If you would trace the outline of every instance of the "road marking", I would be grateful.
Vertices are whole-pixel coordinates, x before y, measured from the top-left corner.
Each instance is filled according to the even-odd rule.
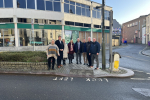
[[[73,81],[73,77],[71,77],[71,81]]]
[[[146,73],[149,74],[150,74],[150,73]]]
[[[150,78],[149,76],[148,78]]]
[[[96,78],[93,78],[92,81],[96,81]]]
[[[142,72],[144,71],[135,70],[131,70],[134,71],[138,72]]]
[[[67,81],[68,79],[68,77],[66,77],[65,76],[64,81]]]
[[[107,78],[103,78],[107,81],[105,82],[108,82]]]
[[[54,79],[52,80],[57,80],[57,77]]]
[[[99,81],[102,81],[101,77],[100,79],[99,77]]]
[[[133,80],[150,80],[150,78],[130,78]]]
[[[124,56],[124,55],[121,57],[126,57],[135,59],[143,61],[145,61],[149,62],[149,60],[145,60],[136,58],[129,56]]]
[[[90,81],[90,78],[86,78],[86,81]]]
[[[59,80],[63,80],[63,77],[59,79]]]

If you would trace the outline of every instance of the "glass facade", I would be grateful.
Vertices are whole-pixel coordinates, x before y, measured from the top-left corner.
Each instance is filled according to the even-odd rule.
[[[0,47],[10,47],[15,46],[15,38],[14,29],[0,29]]]
[[[46,10],[54,11],[53,10],[53,6],[52,1],[46,1]]]
[[[13,8],[13,0],[0,0],[0,8]]]
[[[17,8],[26,8],[26,0],[17,0]]]
[[[105,20],[110,20],[110,18],[109,11],[105,10],[104,14],[105,12]]]
[[[34,42],[35,44],[35,46],[47,46],[50,42],[51,44],[51,41],[52,39],[57,40],[59,35],[63,34],[61,32],[61,30],[57,30],[45,29],[36,29],[34,30],[34,34],[31,33],[31,29],[19,29],[19,46],[32,46]]]
[[[97,18],[101,19],[101,9],[99,9],[93,8],[92,12],[92,16],[93,18]]]
[[[61,11],[61,3],[59,2],[54,2],[54,11],[62,12]]]

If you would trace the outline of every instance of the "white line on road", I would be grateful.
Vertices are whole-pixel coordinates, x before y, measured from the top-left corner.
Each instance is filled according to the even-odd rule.
[[[103,78],[107,81],[105,82],[108,82],[107,78]]]
[[[149,74],[150,74],[150,73],[146,73]]]
[[[54,79],[52,80],[57,80],[57,77]]]
[[[99,81],[102,81],[101,77],[100,79],[99,77]]]
[[[149,78],[130,78],[133,80],[150,80]]]
[[[144,71],[135,70],[131,70],[134,71],[138,72],[142,72]]]

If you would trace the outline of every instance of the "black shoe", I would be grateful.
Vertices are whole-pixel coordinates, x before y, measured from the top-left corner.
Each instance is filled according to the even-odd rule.
[[[79,62],[75,63],[78,64],[78,63]]]
[[[85,63],[82,65],[87,65]]]
[[[51,70],[56,70],[54,68]]]
[[[82,64],[81,61],[80,64]]]
[[[63,65],[66,65],[66,63],[63,63]]]

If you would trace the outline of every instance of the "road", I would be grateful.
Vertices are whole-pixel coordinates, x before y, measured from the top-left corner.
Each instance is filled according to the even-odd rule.
[[[149,63],[150,57],[146,57],[138,53],[146,46],[142,45],[132,44],[127,46],[128,47],[114,49],[113,51],[119,52],[122,56],[121,60],[120,61],[120,66],[132,69],[135,73],[135,76],[131,78],[98,78],[94,79],[90,78],[86,78],[64,77],[43,76],[15,75],[0,75],[0,100],[150,100],[150,96],[144,96],[150,92],[149,90],[147,91],[149,92],[144,91],[143,95],[133,90],[133,88],[135,89],[142,88],[146,89],[150,89],[150,84],[149,86],[150,80],[150,61]],[[108,61],[108,50],[106,56]]]

